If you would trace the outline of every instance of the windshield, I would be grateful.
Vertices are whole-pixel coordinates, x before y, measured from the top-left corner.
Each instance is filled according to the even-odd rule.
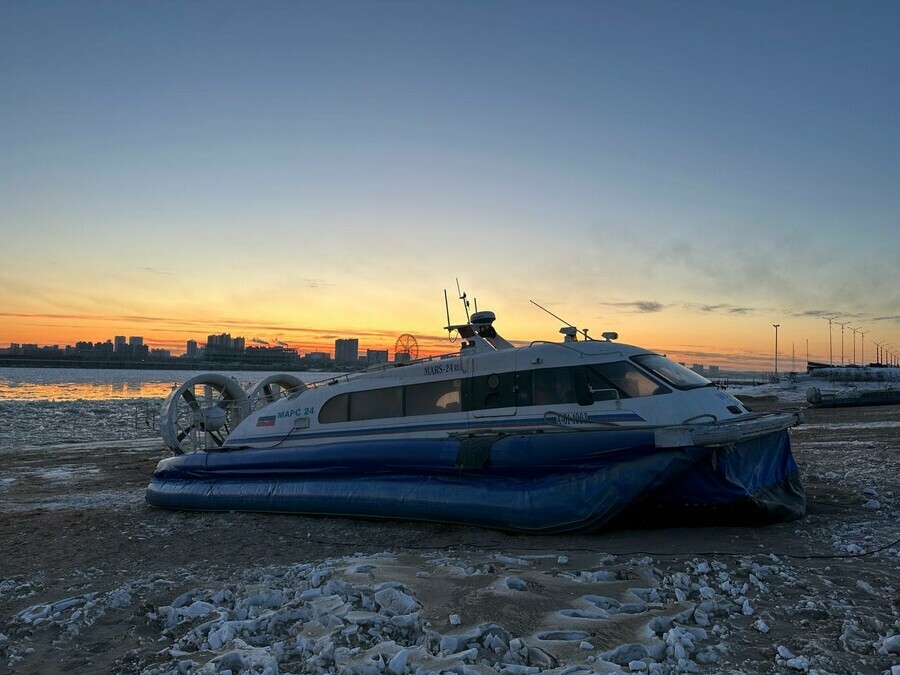
[[[704,377],[693,371],[660,355],[654,354],[647,354],[633,357],[632,360],[677,388],[684,390],[708,386],[712,386],[711,382]]]

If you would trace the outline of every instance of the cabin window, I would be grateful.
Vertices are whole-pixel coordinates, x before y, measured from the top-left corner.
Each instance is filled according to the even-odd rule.
[[[648,354],[632,357],[632,360],[677,388],[684,390],[703,387],[712,385],[709,380],[697,373],[660,355],[654,354]]]
[[[614,385],[611,381],[601,375],[596,367],[587,367],[583,366],[577,368],[578,374],[582,382],[586,379],[586,394],[590,399],[591,403],[598,401],[615,400],[627,397],[625,393]]]
[[[405,415],[410,416],[461,412],[461,379],[429,382],[405,387]]]
[[[320,423],[335,423],[348,421],[348,405],[349,395],[345,393],[332,398],[325,403],[320,410],[318,418]]]
[[[555,368],[522,371],[517,373],[516,402],[520,406],[566,404],[591,405],[594,401],[591,392],[591,383],[587,369],[583,367],[561,367]],[[611,391],[611,398],[617,398],[617,392]],[[612,388],[607,382],[606,387]]]
[[[592,389],[608,389],[609,383],[624,397],[643,397],[670,393],[669,389],[651,379],[629,362],[621,361],[589,366],[593,378],[598,384],[592,384]],[[604,391],[598,393],[607,398],[612,397]],[[603,383],[608,383],[605,387]]]
[[[464,410],[476,410],[509,407],[514,407],[516,403],[516,393],[515,388],[516,376],[515,372],[506,372],[474,377],[469,381],[468,394],[464,403]]]
[[[354,392],[350,393],[350,421],[356,421],[378,419],[403,416],[403,387],[393,387],[382,389]]]
[[[553,368],[536,370],[532,372],[532,396],[534,405],[563,404],[577,403],[578,402],[571,369],[567,367],[563,368]]]

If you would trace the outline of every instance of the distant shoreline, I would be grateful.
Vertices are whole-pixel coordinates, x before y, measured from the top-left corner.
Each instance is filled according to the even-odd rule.
[[[0,367],[19,368],[53,368],[131,370],[191,370],[211,372],[221,371],[315,372],[319,370],[304,366],[285,364],[256,364],[234,363],[186,362],[97,361],[77,359],[31,359],[15,357],[0,357]],[[343,372],[340,368],[332,365],[327,368],[327,372]]]

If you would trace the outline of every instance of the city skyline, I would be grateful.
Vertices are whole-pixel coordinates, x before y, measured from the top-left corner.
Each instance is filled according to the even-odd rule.
[[[0,343],[0,350],[16,347],[46,347],[73,348],[80,344],[92,344],[98,346],[132,347],[139,346],[160,357],[163,350],[167,358],[189,356],[192,348],[202,351],[210,344],[219,344],[222,339],[243,348],[285,348],[296,352],[300,358],[326,355],[330,359],[338,361],[339,343],[352,343],[360,360],[365,360],[359,354],[364,350],[370,354],[384,352],[390,356],[397,353],[378,340],[384,337],[380,332],[375,343],[361,346],[359,338],[330,336],[334,350],[328,350],[329,343],[314,341],[308,349],[302,349],[299,343],[293,345],[278,338],[268,341],[257,337],[235,336],[224,332],[208,334],[206,343],[190,338],[179,343],[158,343],[151,340],[145,344],[143,336],[131,336],[117,335],[112,338],[96,340],[77,339],[69,343],[60,342],[44,344],[24,342],[4,344]],[[818,318],[829,322],[828,327],[816,337],[821,344],[807,354],[807,337],[799,354],[796,343],[792,341],[790,353],[778,349],[778,358],[789,365],[788,371],[804,370],[807,361],[838,366],[877,363],[895,365],[900,359],[900,347],[885,340],[863,339],[872,331],[862,331],[861,327],[849,328],[850,322],[833,321],[839,316],[822,316]],[[715,354],[658,349],[684,364],[735,370],[767,371],[766,359],[774,360],[774,353],[756,358],[746,355],[731,359],[720,354]],[[419,357],[426,357],[449,353],[445,350],[430,351],[428,345],[444,345],[441,337],[421,336],[426,348]],[[865,345],[870,346],[867,359]]]
[[[497,330],[515,343],[558,339],[559,324],[527,303],[531,299],[595,335],[615,329],[623,340],[682,360],[767,371],[774,367],[774,324],[779,324],[779,369],[792,359],[833,360],[836,347],[822,316],[834,316],[851,326],[867,331],[866,342],[900,345],[900,247],[896,235],[900,206],[900,132],[897,128],[900,7],[897,3],[596,3],[288,2],[94,3],[83,5],[41,0],[0,6],[0,145],[0,343],[62,344],[119,330],[144,337],[156,348],[180,349],[190,336],[230,331],[312,352],[349,335],[381,350],[405,332],[418,337],[421,355],[449,352],[442,289],[455,296],[455,281],[498,315]],[[459,304],[451,301],[452,319],[462,320]]]

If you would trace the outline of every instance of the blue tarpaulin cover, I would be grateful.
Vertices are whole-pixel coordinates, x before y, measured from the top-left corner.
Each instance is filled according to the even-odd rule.
[[[609,431],[603,430],[443,439],[421,439],[342,442],[280,449],[204,452],[165,459],[156,470],[147,491],[147,501],[153,506],[178,509],[258,511],[438,521],[533,533],[585,532],[599,529],[615,517],[627,518],[632,510],[636,522],[649,519],[659,506],[674,512],[684,508],[733,513],[735,506],[749,523],[799,518],[806,508],[786,430],[721,448],[693,447],[670,449],[655,448],[652,431]]]

